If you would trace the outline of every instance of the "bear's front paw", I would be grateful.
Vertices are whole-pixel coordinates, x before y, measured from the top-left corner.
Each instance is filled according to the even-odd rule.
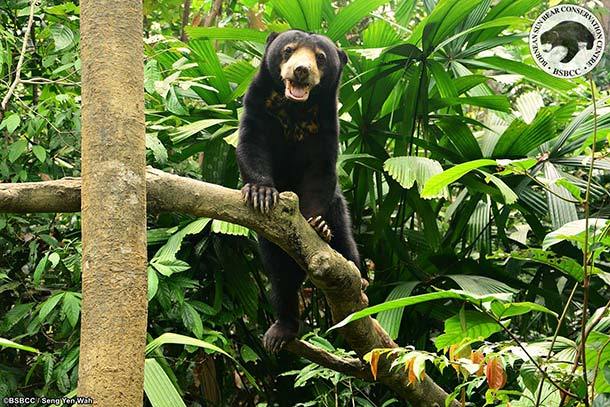
[[[276,188],[269,186],[265,186],[247,183],[241,190],[243,199],[245,203],[251,206],[256,210],[260,210],[261,213],[268,213],[277,203],[279,198],[279,194]]]
[[[265,332],[263,339],[263,345],[268,352],[275,354],[279,353],[287,343],[296,338],[298,331],[298,325],[277,321]]]
[[[332,232],[326,221],[324,221],[320,215],[316,217],[311,217],[307,220],[310,225],[315,229],[319,236],[323,239],[328,243],[329,243],[332,237]]]
[[[365,278],[361,278],[361,289],[362,291],[366,291],[369,286],[369,281]]]

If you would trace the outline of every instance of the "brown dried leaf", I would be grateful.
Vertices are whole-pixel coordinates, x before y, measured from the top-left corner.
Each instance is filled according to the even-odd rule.
[[[499,390],[503,388],[506,384],[507,378],[506,372],[499,358],[491,358],[486,365],[485,370],[485,374],[488,385],[490,389]]]
[[[378,361],[380,356],[380,352],[373,350],[371,354],[370,367],[371,365],[371,371],[374,378],[376,380],[378,364]]]
[[[472,351],[471,356],[471,361],[476,364],[479,364],[480,368],[479,369],[476,373],[476,375],[480,377],[484,374],[484,368],[485,366],[483,362],[484,360],[484,355],[482,352],[478,351]]]
[[[417,376],[414,370],[414,366],[415,358],[411,358],[406,364],[406,368],[408,371],[408,378],[409,384],[414,384],[417,380]]]
[[[463,358],[468,358],[471,353],[471,349],[470,345],[465,345],[455,344],[450,346],[449,351],[449,360],[453,362]],[[458,373],[462,372],[462,369],[459,363],[452,363],[451,365],[456,371]]]

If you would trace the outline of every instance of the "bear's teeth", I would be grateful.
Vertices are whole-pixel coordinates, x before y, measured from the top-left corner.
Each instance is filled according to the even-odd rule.
[[[299,101],[303,101],[307,99],[309,91],[309,88],[306,86],[297,86],[289,80],[285,80],[285,87],[286,89],[285,94],[287,98]]]

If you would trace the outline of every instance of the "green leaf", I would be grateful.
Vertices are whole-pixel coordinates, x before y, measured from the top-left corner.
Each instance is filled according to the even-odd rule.
[[[556,129],[553,115],[554,109],[542,108],[538,113],[532,123],[528,125],[520,119],[515,119],[507,129],[501,135],[493,151],[493,157],[504,158],[519,157],[523,157],[540,145],[556,136]]]
[[[447,290],[413,296],[405,298],[384,302],[384,303],[369,307],[351,314],[338,323],[331,327],[329,331],[343,327],[349,323],[362,318],[368,316],[384,311],[401,308],[435,300],[450,299],[464,300],[475,304],[479,304],[483,302],[494,300],[506,300],[510,298],[511,294],[492,294],[481,296],[471,295],[459,290]]]
[[[74,34],[72,30],[60,24],[57,23],[50,25],[50,28],[54,42],[55,47],[55,51],[58,52],[70,47],[74,44]]]
[[[153,407],[187,407],[172,382],[159,364],[155,359],[145,359],[144,378],[144,391],[149,401]]]
[[[40,307],[39,313],[39,317],[40,321],[44,323],[46,318],[64,296],[65,293],[62,292],[54,295],[47,299]]]
[[[165,147],[162,143],[158,138],[156,133],[150,134],[152,133],[147,133],[145,137],[146,137],[146,148],[152,151],[153,155],[155,159],[159,164],[163,164],[167,161],[168,157],[167,149]]]
[[[200,316],[193,306],[188,303],[184,303],[182,307],[182,320],[186,328],[190,330],[196,337],[201,338],[203,335],[203,324]]]
[[[515,203],[517,201],[518,197],[507,184],[499,178],[491,174],[487,173],[483,171],[477,170],[481,173],[486,177],[486,182],[491,181],[500,191],[504,199],[504,202],[508,205]]]
[[[530,21],[524,18],[508,16],[485,22],[478,25],[459,32],[456,34],[444,40],[436,46],[432,53],[436,52],[446,45],[467,34],[471,33],[475,31],[484,30],[489,28],[502,27],[507,27],[512,25],[521,24]]]
[[[217,346],[202,340],[183,335],[172,333],[165,333],[160,336],[149,343],[146,347],[145,353],[149,354],[162,345],[169,344],[180,344],[190,346],[194,346],[206,349],[210,351],[219,353],[229,358],[235,362],[237,366],[239,366],[246,376],[254,388],[259,389],[259,386],[254,378],[240,363],[229,354]]]
[[[587,367],[591,369],[599,363],[599,367],[607,366],[610,361],[610,335],[609,335],[593,330],[587,339],[585,350]],[[595,382],[595,390],[599,393],[610,393],[610,383],[606,382],[603,374],[600,371]]]
[[[213,233],[217,233],[238,236],[249,236],[249,229],[240,225],[235,224],[215,219],[212,221],[211,230]]]
[[[533,82],[544,87],[548,87],[563,92],[570,90],[576,86],[575,84],[566,80],[555,77],[535,67],[516,61],[500,57],[493,56],[475,59],[464,60],[464,62],[477,67],[496,70],[521,75]]]
[[[377,318],[379,323],[386,331],[392,339],[396,339],[398,335],[404,310],[404,308],[396,308],[394,309],[380,312]],[[421,282],[418,281],[413,281],[400,284],[393,289],[392,290],[386,299],[386,302],[402,298],[408,297],[416,286]]]
[[[610,394],[608,393],[604,393],[600,394],[597,394],[592,404],[592,407],[606,407],[610,405]],[[608,369],[608,366],[605,367]]]
[[[547,200],[547,205],[551,220],[552,228],[556,229],[570,222],[578,220],[578,215],[575,203],[570,201],[574,201],[569,191],[563,186],[557,184],[557,180],[563,179],[563,173],[559,167],[548,161],[543,166],[545,179],[549,182],[545,182],[547,190],[545,192]]]
[[[484,276],[476,275],[470,275],[455,274],[445,276],[451,279],[467,294],[481,296],[492,294],[497,294],[506,293],[511,294],[517,292],[517,290],[509,286],[504,283]]]
[[[148,355],[161,346],[167,344],[178,344],[203,348],[223,355],[232,359],[234,358],[222,349],[208,342],[198,339],[183,335],[172,333],[165,333],[147,344],[145,352]]]
[[[212,101],[216,103],[228,103],[232,94],[232,89],[224,73],[224,70],[220,61],[218,52],[210,40],[193,40],[191,39],[188,44],[192,52],[190,56],[198,65],[198,69],[203,73],[203,76],[209,77],[208,82],[217,92],[213,93]],[[211,101],[206,99],[209,104]]]
[[[28,145],[27,140],[21,139],[11,144],[9,148],[8,154],[8,158],[10,162],[15,162],[26,150]]]
[[[58,265],[61,259],[58,253],[56,252],[52,252],[49,256],[49,262],[51,263],[51,267],[54,268]]]
[[[76,14],[80,14],[80,7],[76,6],[73,2],[66,2],[65,3],[54,6],[44,8],[44,12],[48,14],[61,15],[61,16],[72,13]]]
[[[446,320],[444,324],[445,328],[443,334],[438,336],[435,341],[435,345],[438,350],[445,349],[452,345],[471,340],[482,341],[503,329],[499,324],[486,314],[476,311],[467,310],[457,314]]]
[[[442,129],[444,134],[464,160],[474,160],[482,158],[482,154],[480,146],[469,127],[458,116],[450,116],[442,119],[437,122],[439,127]]]
[[[184,115],[188,115],[188,111],[182,104],[179,100],[176,94],[174,87],[170,87],[167,95],[164,101],[166,110],[179,116]]]
[[[372,12],[389,1],[390,0],[354,0],[345,7],[340,9],[340,10],[334,19],[330,23],[326,34],[331,40],[338,41],[351,29],[355,27],[362,19],[366,17]]]
[[[428,61],[429,65],[430,71],[434,77],[436,84],[439,93],[442,98],[453,97],[457,97],[458,95],[457,89],[454,82],[443,65],[436,61]]]
[[[81,302],[78,296],[71,292],[66,292],[63,299],[62,306],[62,312],[65,316],[68,321],[73,328],[77,325],[80,313],[81,307]]]
[[[422,198],[428,199],[433,198],[439,195],[443,189],[469,172],[478,168],[488,166],[496,166],[496,160],[484,159],[480,159],[457,165],[441,173],[430,178],[425,184],[421,194]]]
[[[575,221],[569,222],[558,229],[547,234],[544,239],[542,245],[542,249],[545,250],[551,246],[563,241],[568,240],[574,242],[581,246],[584,241],[584,233],[586,229],[586,219],[581,219]],[[595,235],[599,232],[605,229],[608,219],[598,218],[589,218],[589,243],[591,244],[594,240]]]
[[[423,29],[423,47],[425,51],[429,51],[444,40],[451,34],[458,25],[463,22],[466,17],[473,9],[477,7],[482,0],[471,0],[465,4],[462,0],[447,0],[442,2],[439,2],[425,21],[425,26]]]
[[[232,121],[228,119],[204,119],[178,127],[174,132],[170,133],[170,137],[173,143],[177,144],[198,133],[202,133],[209,136],[210,134],[207,130],[214,126]]]
[[[244,362],[254,362],[261,359],[248,345],[243,345],[240,350],[240,354]]]
[[[159,249],[151,261],[151,263],[157,259],[174,260],[176,255],[180,249],[183,240],[186,236],[200,233],[207,225],[211,220],[208,218],[200,218],[190,223],[179,231],[172,235],[168,240],[164,246]]]
[[[237,85],[233,92],[233,98],[239,98],[244,94],[258,70],[248,61],[244,60],[239,60],[225,67],[225,73],[228,80]]]
[[[40,353],[37,349],[27,346],[18,344],[18,343],[12,341],[5,338],[0,338],[0,347],[5,347],[12,348],[20,350],[22,350],[34,353]]]
[[[190,39],[207,39],[220,40],[243,41],[249,41],[264,44],[269,34],[268,32],[262,32],[257,30],[244,28],[218,27],[185,27],[185,30]]]
[[[420,194],[427,180],[433,176],[443,172],[442,166],[438,161],[423,157],[410,156],[408,157],[403,156],[391,158],[385,161],[384,166],[384,170],[405,189],[410,189],[416,181]],[[448,189],[442,189],[438,197],[448,197]]]
[[[582,282],[584,277],[582,267],[577,261],[569,257],[564,256],[560,256],[552,252],[534,248],[526,249],[525,250],[515,251],[505,255],[501,257],[509,257],[518,260],[534,262],[547,265],[571,277],[577,281]]]
[[[35,156],[40,162],[44,162],[46,159],[46,152],[45,148],[39,145],[35,145],[34,147],[33,145],[32,151]]]
[[[300,4],[300,0],[273,0],[272,2],[274,9],[282,18],[286,20],[292,29],[298,29],[308,31],[307,21],[304,14]]]
[[[33,276],[33,282],[35,286],[39,286],[41,281],[42,275],[47,268],[48,262],[48,258],[49,254],[47,253],[41,259],[38,263],[35,269]]]
[[[0,124],[0,129],[6,128],[8,133],[11,134],[15,131],[20,124],[21,123],[21,119],[19,115],[20,114],[14,113],[13,114],[7,115],[4,119]]]
[[[306,20],[309,31],[315,32],[319,32],[321,27],[323,6],[323,0],[299,0],[300,5]]]
[[[190,265],[182,260],[165,258],[153,258],[150,264],[160,273],[165,276],[170,276],[175,273],[179,273],[190,269]]]
[[[24,304],[18,304],[12,307],[9,311],[4,314],[2,321],[0,325],[0,332],[7,332],[24,318],[29,315],[34,303],[28,303]]]
[[[492,303],[491,308],[495,316],[499,319],[504,319],[519,315],[525,314],[534,311],[550,314],[557,318],[557,314],[542,305],[531,302],[502,303],[498,301]]]
[[[159,69],[159,65],[157,60],[152,59],[148,61],[145,65],[144,72],[144,86],[146,91],[151,94],[155,93],[155,82],[163,80]]]
[[[556,185],[568,191],[569,193],[573,198],[581,203],[583,202],[581,195],[581,191],[579,187],[565,178],[558,178],[555,182]]]
[[[156,294],[158,290],[158,286],[159,280],[157,273],[154,268],[149,266],[147,269],[147,298],[149,302]]]
[[[430,110],[432,111],[447,107],[461,105],[469,105],[482,107],[503,112],[509,112],[511,108],[510,102],[506,96],[500,95],[485,95],[483,96],[473,96],[451,97],[447,97],[439,99],[434,99],[430,100]]]

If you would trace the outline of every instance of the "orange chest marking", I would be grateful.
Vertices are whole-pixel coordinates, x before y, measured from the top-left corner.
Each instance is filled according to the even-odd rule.
[[[319,132],[318,115],[318,106],[316,105],[305,107],[289,102],[285,97],[274,91],[265,101],[265,106],[268,112],[278,120],[284,131],[284,136],[291,140],[300,141],[307,137],[315,136]]]

